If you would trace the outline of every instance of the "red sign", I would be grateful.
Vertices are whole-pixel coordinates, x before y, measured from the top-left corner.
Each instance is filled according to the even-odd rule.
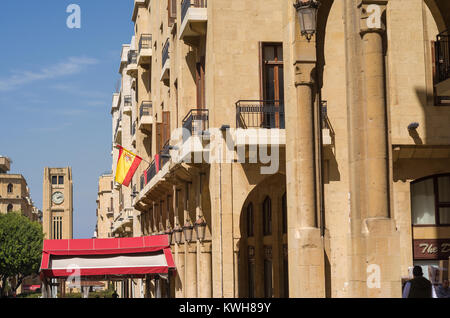
[[[430,240],[423,239],[418,240],[414,240],[414,259],[423,259],[444,260],[448,260],[450,256],[450,239],[428,239]]]

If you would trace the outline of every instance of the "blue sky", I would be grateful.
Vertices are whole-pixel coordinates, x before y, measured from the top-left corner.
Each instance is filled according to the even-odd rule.
[[[2,0],[0,7],[0,153],[13,159],[12,173],[21,173],[27,180],[33,201],[42,210],[42,184],[44,167],[72,167],[74,186],[74,238],[90,238],[94,232],[96,220],[95,216],[98,178],[103,172],[111,170],[111,118],[110,111],[112,96],[119,77],[118,71],[122,43],[129,43],[133,31],[132,18],[133,0],[38,0],[30,1]],[[72,3],[81,6],[81,29],[69,29],[65,23],[69,15],[66,11],[67,6]]]

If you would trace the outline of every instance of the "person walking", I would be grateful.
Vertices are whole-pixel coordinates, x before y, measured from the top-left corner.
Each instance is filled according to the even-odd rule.
[[[119,296],[116,291],[116,289],[112,295],[112,298],[119,298]]]
[[[405,287],[403,291],[403,298],[432,298],[432,286],[431,282],[427,279],[423,277],[423,272],[421,266],[415,266],[413,270],[413,274],[414,278],[406,283]]]

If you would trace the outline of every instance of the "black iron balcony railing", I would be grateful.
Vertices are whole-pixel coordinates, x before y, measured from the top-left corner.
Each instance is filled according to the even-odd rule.
[[[190,7],[205,8],[207,7],[207,0],[183,0],[181,8],[181,21],[183,22],[186,15]]]
[[[134,50],[130,50],[128,53],[128,64],[137,64],[137,52]]]
[[[163,48],[162,55],[162,65],[164,66],[166,62],[169,58],[169,39],[167,39],[165,44]]]
[[[437,35],[436,48],[436,68],[437,82],[439,83],[446,80],[450,78],[450,31],[447,30]]]
[[[188,130],[191,136],[197,136],[201,135],[203,131],[209,130],[209,109],[192,109],[186,116],[183,120],[182,123],[183,128]]]
[[[241,100],[236,103],[236,127],[246,129],[252,128],[281,129],[285,129],[285,122],[284,101],[245,100]]]
[[[144,116],[148,116],[152,115],[152,102],[148,101],[143,101],[140,107],[140,118],[142,118]]]
[[[116,122],[116,126],[114,136],[115,139],[116,137],[121,123],[122,117],[122,113],[120,113],[119,117]]]
[[[152,44],[152,35],[150,34],[142,34],[139,41],[139,51],[140,53],[142,49],[150,49]]]
[[[331,136],[334,136],[335,134],[334,130],[329,119],[328,114],[328,110],[327,101],[322,101],[321,104],[321,110],[322,114],[321,115],[322,119],[321,128],[324,129],[329,129],[330,131]]]
[[[169,145],[170,140],[168,140],[163,147],[163,148],[159,153],[159,166],[161,170],[170,160],[170,143]]]
[[[131,95],[127,95],[125,96],[124,97],[124,105],[125,107],[132,106],[132,99]]]
[[[132,126],[131,127],[131,135],[134,136],[135,136],[136,132],[136,122],[133,122]]]

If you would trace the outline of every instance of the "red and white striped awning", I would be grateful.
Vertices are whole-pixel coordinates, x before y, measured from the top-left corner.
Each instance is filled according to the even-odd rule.
[[[45,240],[44,244],[40,271],[41,277],[54,278],[59,278],[73,276],[76,270],[79,276],[114,276],[141,277],[147,274],[168,274],[170,270],[176,270],[171,251],[167,235],[154,236],[130,238],[92,239],[70,240]]]

